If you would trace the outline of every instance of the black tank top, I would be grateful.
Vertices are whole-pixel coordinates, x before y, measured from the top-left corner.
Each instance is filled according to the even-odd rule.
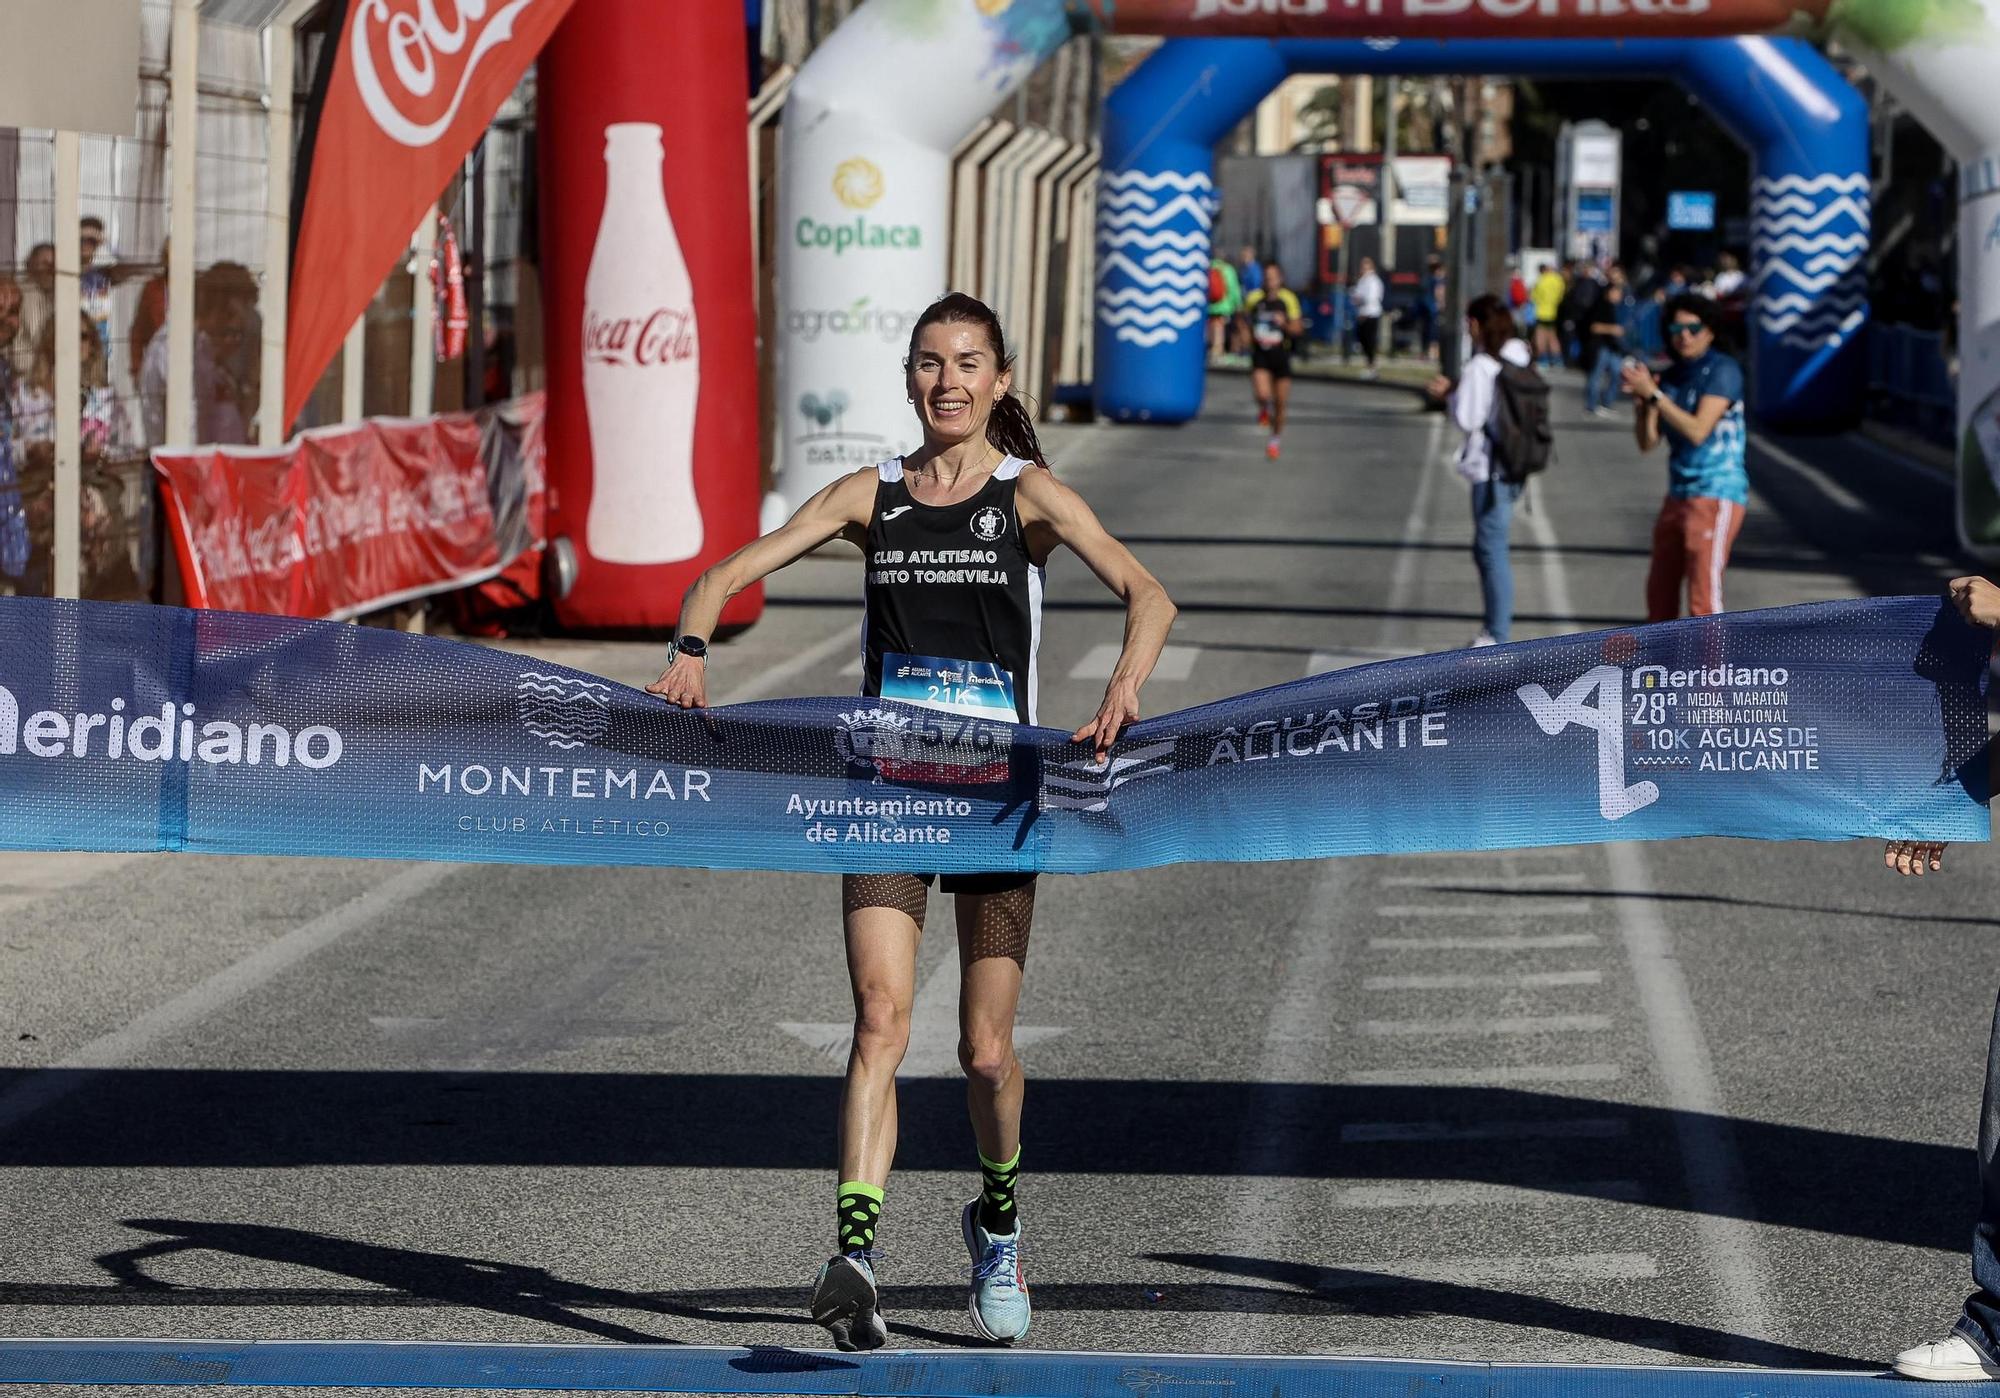
[[[1023,460],[1008,455],[977,494],[961,503],[933,507],[912,498],[900,459],[879,463],[876,497],[867,532],[863,643],[864,693],[1028,723],[1035,722],[1037,691],[1036,654],[1040,638],[1043,569],[1030,561],[1015,501]]]

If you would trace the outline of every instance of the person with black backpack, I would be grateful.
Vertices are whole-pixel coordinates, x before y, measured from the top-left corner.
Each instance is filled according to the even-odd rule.
[[[1474,530],[1473,549],[1483,596],[1483,627],[1470,644],[1474,647],[1505,643],[1510,637],[1514,590],[1509,552],[1512,514],[1531,476],[1547,467],[1553,444],[1549,415],[1549,387],[1532,366],[1532,355],[1504,299],[1490,294],[1476,297],[1466,309],[1467,328],[1475,350],[1455,383],[1441,376],[1431,381],[1430,394],[1443,402],[1463,436],[1455,467],[1469,483]]]

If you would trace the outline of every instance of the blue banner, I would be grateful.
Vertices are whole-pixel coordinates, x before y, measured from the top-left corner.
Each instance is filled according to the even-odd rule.
[[[0,847],[31,850],[162,850],[556,864],[637,864],[817,871],[1100,871],[1186,861],[1242,861],[1711,835],[1775,839],[1908,838],[1984,841],[1987,639],[1929,598],[1892,598],[1743,613],[1362,665],[1144,721],[1128,730],[1104,764],[1061,732],[886,700],[811,698],[684,713],[635,690],[503,650],[340,624],[153,606],[0,600]]]

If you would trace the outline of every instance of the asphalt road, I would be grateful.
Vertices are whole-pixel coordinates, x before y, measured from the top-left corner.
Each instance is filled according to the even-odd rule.
[[[1944,877],[1897,881],[1872,846],[1694,842],[1320,863],[1186,867],[1044,882],[1021,1019],[1030,1084],[1022,1199],[1037,1348],[1861,1366],[1943,1332],[1963,1291],[1999,873],[1985,849],[1955,850]],[[389,865],[310,860],[0,857],[0,1331],[8,1335],[662,1340],[751,1345],[815,1345],[804,1292],[829,1243],[834,1114],[846,999],[833,880],[772,874]],[[1339,665],[1466,644],[1479,625],[1466,502],[1442,422],[1394,390],[1302,384],[1284,460],[1267,464],[1241,379],[1217,378],[1205,419],[1182,429],[1053,429],[1058,466],[1167,583],[1183,614],[1147,707],[1157,713]],[[1945,482],[1851,439],[1756,441],[1753,500],[1727,586],[1733,608],[1932,588],[1957,569]],[[944,906],[933,908],[882,1245],[892,1344],[970,1344],[955,1209],[976,1181],[953,1056],[955,965]],[[1635,621],[1663,463],[1637,455],[1626,422],[1587,421],[1564,383],[1561,460],[1515,525],[1521,637]],[[717,696],[852,692],[857,565],[829,553],[782,576],[764,622],[716,651]],[[1079,723],[1094,710],[1121,620],[1108,595],[1071,559],[1051,570],[1044,720]],[[633,683],[657,674],[657,648],[551,641],[535,651]]]

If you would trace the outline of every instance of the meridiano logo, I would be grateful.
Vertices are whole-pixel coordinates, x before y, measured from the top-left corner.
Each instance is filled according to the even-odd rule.
[[[112,699],[109,713],[42,710],[21,719],[16,695],[0,685],[0,756],[13,756],[19,751],[41,759],[100,757],[113,760],[201,762],[211,765],[269,765],[284,767],[294,761],[311,770],[327,769],[339,761],[345,748],[340,734],[330,726],[312,725],[295,732],[272,722],[242,725],[222,719],[196,723],[194,704],[163,702],[157,715],[149,713],[127,719],[125,699]],[[92,734],[104,729],[101,749],[93,751]]]

